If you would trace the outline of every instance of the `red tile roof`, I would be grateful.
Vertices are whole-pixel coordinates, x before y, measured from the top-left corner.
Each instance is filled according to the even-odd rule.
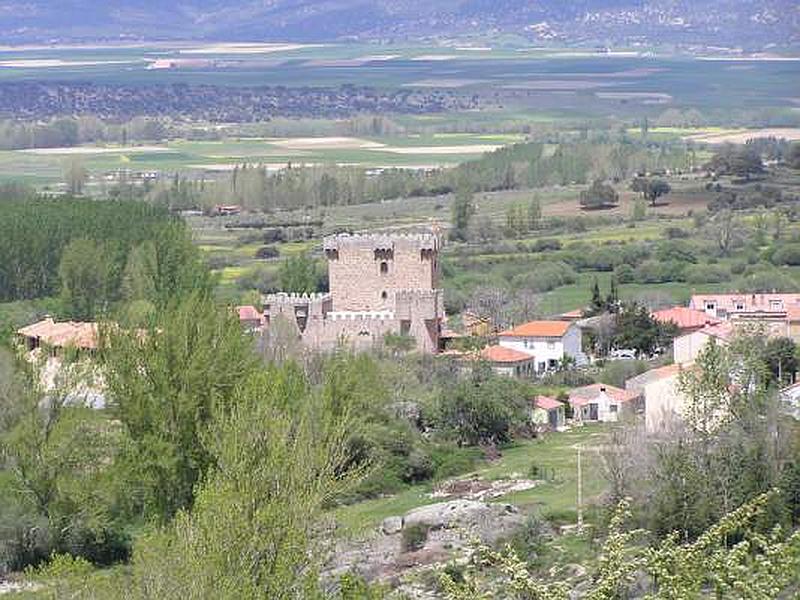
[[[653,318],[662,323],[673,323],[683,330],[688,329],[698,329],[707,325],[720,323],[720,320],[702,311],[680,306],[677,306],[672,308],[656,311],[652,313]]]
[[[246,305],[237,307],[238,317],[240,321],[250,321],[259,320],[259,321],[263,318],[261,313],[253,306],[249,305]]]
[[[514,363],[525,362],[534,360],[534,356],[525,353],[520,351],[498,345],[492,345],[483,349],[481,353],[482,358],[491,362],[498,363]]]
[[[551,397],[545,396],[537,396],[534,400],[534,405],[538,408],[545,410],[550,410],[557,409],[565,404]]]
[[[700,331],[708,335],[719,339],[723,341],[729,341],[733,336],[735,332],[734,325],[729,322],[721,322],[721,323],[704,327]]]
[[[98,328],[96,323],[90,322],[75,322],[71,321],[57,322],[48,317],[38,322],[18,330],[17,334],[23,337],[40,340],[39,342],[52,347],[71,347],[83,349],[96,349],[98,341]]]
[[[544,337],[559,338],[563,336],[573,324],[568,321],[543,320],[541,321],[532,321],[518,326],[506,331],[497,334],[502,337]]]
[[[569,399],[570,403],[576,406],[583,406],[599,396],[603,392],[610,398],[618,403],[622,403],[630,401],[638,397],[636,392],[619,388],[606,384],[602,384],[598,383],[573,389],[569,393]]]

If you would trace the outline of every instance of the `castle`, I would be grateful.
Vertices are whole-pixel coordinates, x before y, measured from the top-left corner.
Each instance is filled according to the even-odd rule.
[[[438,352],[441,326],[444,315],[443,294],[439,286],[439,262],[440,238],[434,233],[405,233],[401,234],[343,234],[325,237],[323,246],[329,277],[329,292],[321,294],[294,294],[280,293],[267,295],[264,300],[264,318],[266,326],[283,316],[297,328],[297,334],[308,349],[329,350],[343,344],[362,350],[381,342],[387,334],[405,335],[415,339],[417,351],[428,353]]]

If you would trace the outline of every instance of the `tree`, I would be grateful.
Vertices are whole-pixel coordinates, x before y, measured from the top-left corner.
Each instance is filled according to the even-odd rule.
[[[579,201],[582,208],[597,209],[610,207],[617,204],[619,198],[618,194],[611,185],[605,183],[597,178],[588,189],[581,192]]]
[[[779,338],[770,338],[766,343],[764,358],[772,378],[780,387],[794,382],[796,372],[800,366],[800,362],[798,362],[798,347],[791,338],[781,337]]]
[[[489,443],[502,443],[510,440],[511,430],[514,426],[524,423],[527,417],[525,396],[519,388],[518,383],[506,377],[498,376],[485,376],[474,374],[472,380],[459,382],[448,389],[443,390],[438,399],[434,418],[439,427],[450,432],[459,445],[475,445]]]
[[[126,557],[127,548],[115,519],[116,499],[114,494],[113,475],[108,467],[119,445],[119,435],[102,413],[86,407],[82,391],[92,375],[91,368],[84,363],[73,362],[69,353],[62,357],[61,367],[45,391],[41,385],[43,364],[26,365],[16,379],[12,396],[3,398],[5,412],[0,435],[0,450],[3,456],[5,481],[0,507],[3,529],[0,539],[0,568],[17,570],[38,562],[53,552],[70,552],[105,565]]]
[[[616,316],[616,332],[613,343],[616,348],[626,348],[635,349],[639,355],[648,356],[652,354],[662,341],[662,330],[660,324],[652,316],[647,307],[634,303],[623,304]]]
[[[70,195],[77,196],[81,194],[88,179],[88,172],[79,158],[71,158],[65,161],[63,169],[64,180],[68,191]]]
[[[539,229],[542,217],[542,206],[539,197],[535,195],[531,199],[527,208],[527,222],[528,230],[531,231]]]
[[[348,397],[313,391],[296,365],[286,365],[250,375],[236,394],[230,411],[215,422],[208,447],[214,465],[197,489],[197,499],[191,510],[181,511],[166,528],[146,536],[134,547],[133,582],[137,597],[174,599],[190,597],[211,598],[283,599],[324,597],[319,587],[319,570],[324,553],[323,506],[357,482],[361,470],[347,466],[347,440],[352,424]]]
[[[73,319],[86,320],[92,319],[101,311],[107,310],[112,291],[112,266],[108,250],[102,245],[88,239],[78,239],[69,243],[64,249],[58,269],[61,286],[61,299],[65,310]]]
[[[473,200],[473,195],[469,188],[462,186],[456,191],[452,207],[452,228],[450,232],[451,239],[464,242],[468,240],[468,230],[471,219],[475,211]]]
[[[749,180],[752,175],[760,174],[764,172],[764,167],[760,156],[756,150],[749,146],[734,146],[730,145],[723,148],[714,155],[705,166],[706,169],[718,175],[729,175],[738,177],[742,177]]]
[[[320,280],[317,270],[316,262],[305,253],[301,253],[284,259],[279,269],[279,278],[281,289],[286,292],[305,293],[310,293],[318,291]]]
[[[227,415],[234,403],[237,386],[246,379],[255,367],[256,359],[249,338],[243,336],[238,322],[229,311],[218,309],[212,301],[202,296],[192,296],[165,309],[152,329],[147,332],[109,328],[101,332],[109,409],[122,427],[126,441],[116,463],[120,478],[138,491],[129,499],[131,512],[166,521],[179,509],[191,506],[196,486],[214,462],[209,435],[212,422]]]
[[[722,255],[728,256],[736,238],[736,221],[731,210],[725,209],[716,214],[711,224],[711,232],[715,240]]]
[[[155,246],[152,241],[147,241],[133,248],[129,254],[123,274],[121,288],[122,297],[129,302],[139,300],[154,302],[156,298],[156,280],[158,272],[158,264]]]
[[[658,198],[669,193],[671,189],[670,185],[665,181],[661,179],[653,179],[638,177],[632,181],[631,188],[633,191],[641,193],[643,198],[650,202],[654,207]]]

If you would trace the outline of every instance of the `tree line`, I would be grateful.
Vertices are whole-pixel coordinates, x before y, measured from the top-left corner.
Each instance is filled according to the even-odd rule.
[[[0,302],[59,296],[63,303],[63,315],[79,319],[90,319],[101,314],[108,315],[119,303],[146,312],[147,307],[164,306],[184,291],[211,285],[185,224],[162,207],[140,202],[100,201],[73,198],[51,199],[36,196],[25,198],[14,195],[20,190],[0,189],[0,209],[4,215],[0,222]]]

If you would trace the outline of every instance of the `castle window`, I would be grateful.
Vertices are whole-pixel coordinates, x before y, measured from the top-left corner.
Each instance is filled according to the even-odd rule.
[[[386,300],[388,296],[387,292],[386,291],[382,291],[381,294],[381,298],[384,300]]]
[[[389,267],[388,266],[388,262],[384,261],[380,263],[380,273],[386,275],[384,274],[388,274]]]
[[[326,256],[328,260],[338,260],[339,256],[338,250],[336,249],[330,249],[326,250]]]

